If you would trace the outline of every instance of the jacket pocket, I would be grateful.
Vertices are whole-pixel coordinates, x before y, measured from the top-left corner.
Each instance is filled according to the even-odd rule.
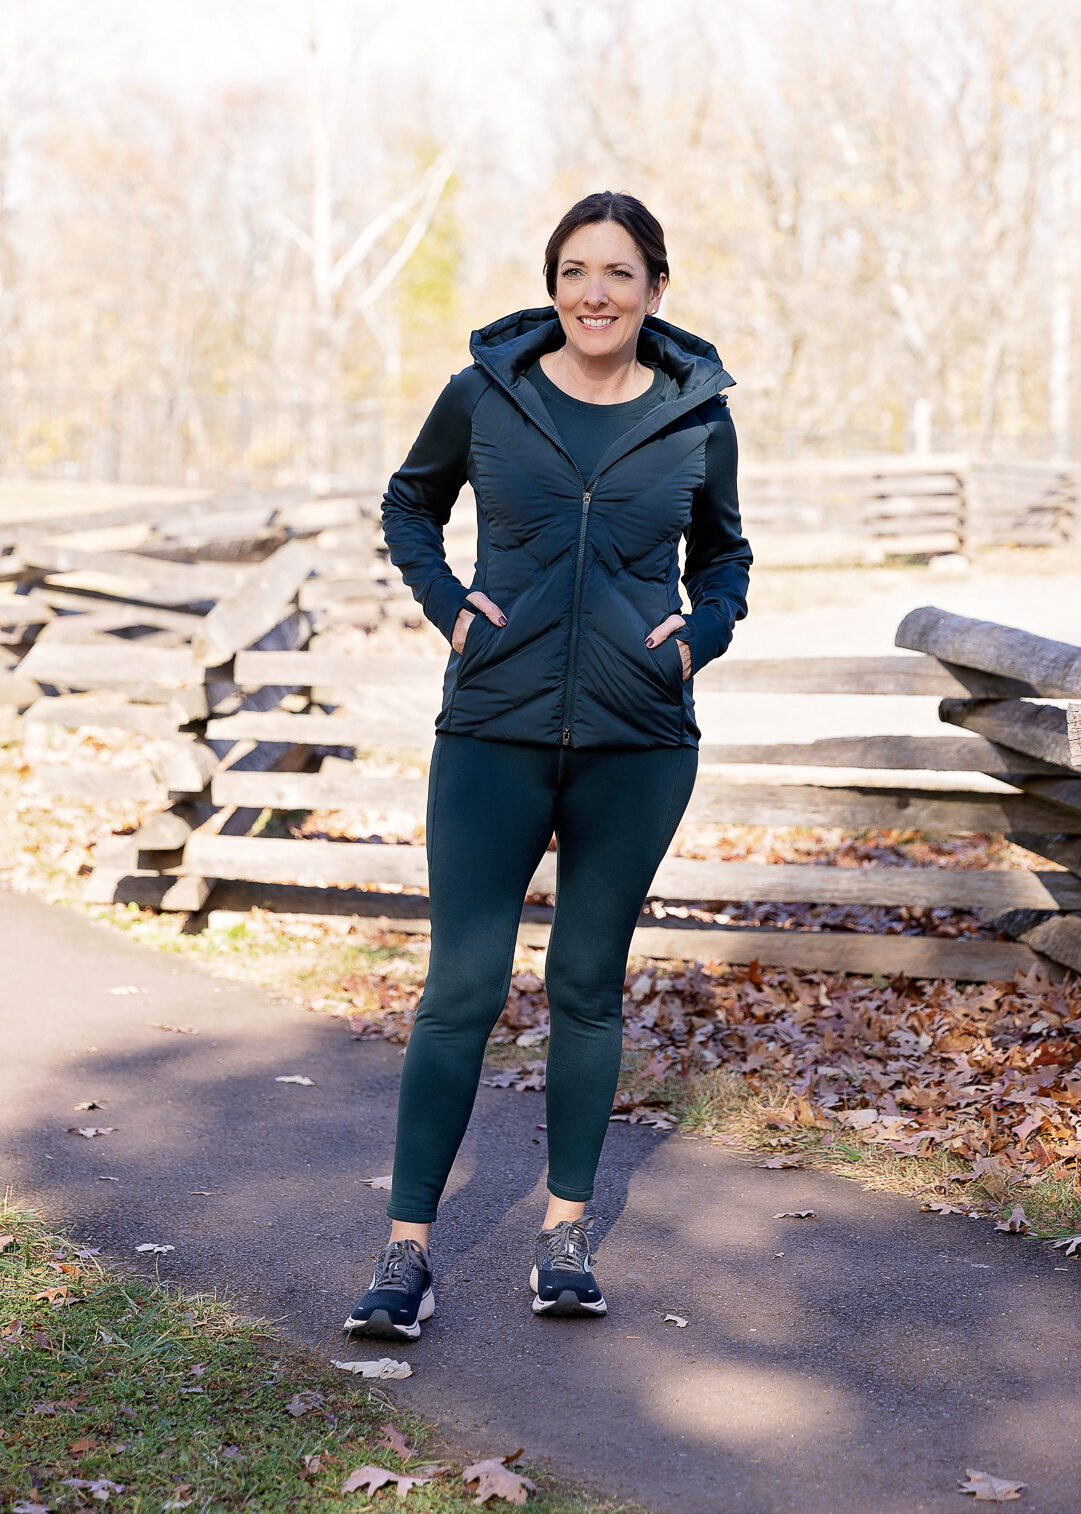
[[[677,698],[682,699],[684,683],[690,681],[683,678],[683,664],[678,642],[673,631],[658,645],[651,649],[647,648],[657,660],[659,665],[671,682]]]
[[[467,628],[462,649],[459,655],[459,669],[464,669],[486,638],[485,634],[498,629],[485,613],[479,612],[473,618]]]

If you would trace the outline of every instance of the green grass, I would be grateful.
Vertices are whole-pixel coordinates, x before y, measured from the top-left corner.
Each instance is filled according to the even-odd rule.
[[[963,1182],[972,1166],[942,1149],[904,1158],[884,1147],[861,1140],[857,1131],[826,1131],[790,1122],[798,1109],[797,1101],[780,1080],[761,1079],[756,1088],[734,1070],[721,1068],[709,1072],[669,1073],[656,1091],[656,1100],[677,1116],[677,1128],[767,1157],[796,1156],[804,1166],[859,1179],[869,1188],[966,1204],[985,1213],[988,1219],[1005,1219],[1016,1205],[1022,1205],[1033,1237],[1047,1241],[1081,1233],[1081,1178],[1068,1161],[1057,1162],[1036,1178],[992,1176]]]
[[[5,1508],[36,1507],[64,1514],[103,1507],[135,1514],[189,1506],[193,1514],[231,1510],[274,1511],[403,1508],[452,1514],[478,1507],[460,1476],[464,1460],[420,1451],[432,1434],[417,1416],[398,1410],[377,1383],[354,1378],[275,1338],[272,1327],[242,1320],[221,1300],[123,1274],[102,1264],[82,1246],[52,1231],[35,1215],[4,1205],[0,1209],[0,1235],[14,1238],[0,1250],[0,1416],[5,1430],[0,1456],[0,1498]],[[513,1464],[539,1486],[527,1503],[540,1514],[635,1514],[635,1506],[596,1500],[519,1461]],[[437,1459],[447,1470],[399,1502],[392,1483],[375,1494],[340,1492],[349,1473],[371,1462],[402,1474]],[[381,1441],[392,1424],[418,1452],[406,1461]],[[347,1357],[396,1355],[386,1342],[377,1350],[344,1349]],[[469,1460],[512,1453],[517,1448],[484,1446]],[[312,1406],[298,1419],[286,1407],[303,1394]],[[67,1479],[100,1484],[108,1502],[99,1502],[93,1488],[66,1486]],[[320,1456],[319,1470],[306,1477],[304,1457]],[[489,1510],[509,1506],[492,1498]]]

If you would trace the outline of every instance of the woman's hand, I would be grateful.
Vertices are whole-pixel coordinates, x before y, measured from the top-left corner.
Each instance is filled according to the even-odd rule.
[[[460,654],[463,650],[468,630],[474,618],[474,614],[464,606],[459,612],[453,628],[451,641],[452,649]],[[485,614],[495,625],[506,625],[506,617],[495,603],[478,590],[469,600],[469,604],[476,606],[476,613]]]
[[[677,629],[686,624],[685,618],[679,615],[671,615],[656,628],[649,633],[645,639],[647,646],[656,647]],[[683,670],[683,682],[690,676],[692,661],[689,644],[681,640],[677,644],[679,648]]]

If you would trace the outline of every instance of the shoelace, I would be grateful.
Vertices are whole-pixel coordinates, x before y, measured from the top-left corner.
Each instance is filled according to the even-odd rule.
[[[404,1290],[406,1286],[403,1273],[407,1259],[411,1259],[411,1248],[415,1243],[406,1240],[389,1243],[380,1260],[375,1283],[376,1287],[387,1286]]]
[[[552,1229],[561,1233],[545,1238],[546,1257],[552,1270],[588,1271],[589,1241],[582,1221],[562,1221]]]

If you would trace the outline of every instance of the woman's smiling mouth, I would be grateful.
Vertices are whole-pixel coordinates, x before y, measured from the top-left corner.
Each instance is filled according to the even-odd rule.
[[[616,316],[607,316],[605,317],[579,317],[578,321],[588,329],[593,330],[600,330],[605,329],[616,321]]]

